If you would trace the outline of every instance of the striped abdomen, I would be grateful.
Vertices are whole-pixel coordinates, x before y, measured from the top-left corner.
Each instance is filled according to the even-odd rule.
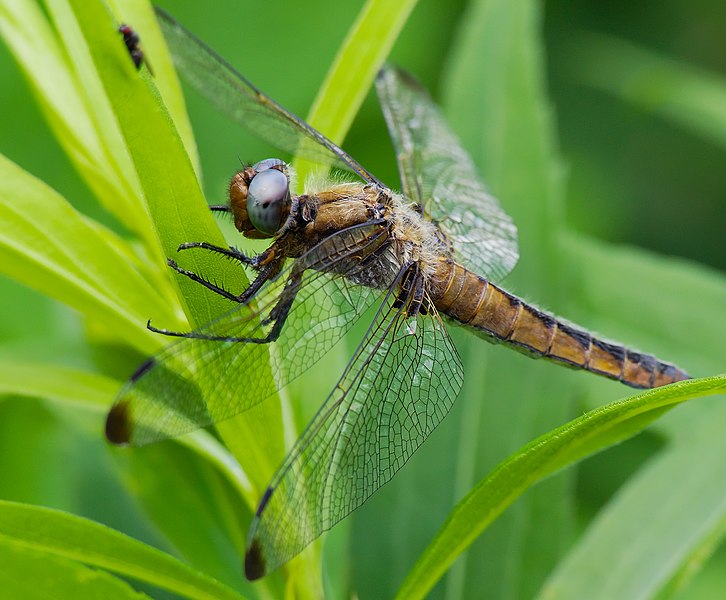
[[[439,264],[432,288],[432,298],[438,310],[461,323],[487,335],[497,341],[511,345],[535,357],[543,357],[620,381],[633,387],[642,388],[657,387],[690,378],[688,374],[673,365],[661,361],[651,355],[635,352],[619,345],[597,339],[587,332],[564,323],[530,305],[456,263],[442,260]]]

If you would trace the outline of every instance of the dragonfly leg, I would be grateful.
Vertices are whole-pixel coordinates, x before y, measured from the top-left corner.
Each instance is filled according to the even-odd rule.
[[[228,291],[205,279],[199,275],[191,271],[182,268],[172,259],[167,259],[167,264],[178,273],[200,284],[214,292],[234,302],[240,302],[239,298],[240,297]]]
[[[400,287],[392,306],[396,309],[400,309],[406,302],[410,293],[414,275],[415,268],[412,264],[406,271],[401,280]]]
[[[263,266],[276,261],[280,254],[277,242],[264,251],[253,256],[249,256],[236,248],[231,246],[227,248],[220,247],[206,242],[187,242],[179,245],[177,250],[180,251],[193,248],[202,248],[225,256],[238,261],[245,265],[250,267],[255,270],[259,270]]]
[[[426,315],[428,312],[428,308],[425,302],[425,281],[419,270],[417,268],[412,287],[412,295],[411,300],[407,309],[407,317],[415,317],[419,315]]]
[[[256,277],[242,294],[239,295],[238,300],[241,303],[247,303],[255,296],[265,282],[277,276],[283,265],[284,260],[278,260],[266,264],[258,268],[258,273]]]
[[[205,242],[192,242],[180,245],[179,250],[194,248],[203,248],[232,258],[250,266],[258,272],[256,277],[244,292],[237,295],[209,281],[203,277],[191,271],[182,268],[172,259],[167,259],[167,264],[178,273],[198,283],[229,300],[239,303],[247,303],[259,290],[264,283],[278,273],[284,261],[276,258],[274,252],[269,249],[264,252],[253,257],[248,257],[242,252],[234,248],[225,249]]]
[[[293,269],[282,293],[279,301],[271,311],[269,317],[264,321],[265,325],[274,322],[274,324],[268,334],[265,338],[260,338],[260,343],[267,343],[275,341],[278,338],[288,316],[301,285],[302,281],[302,271]]]
[[[264,344],[274,342],[278,338],[291,309],[302,281],[302,272],[294,270],[291,274],[278,302],[272,309],[268,317],[262,320],[263,325],[273,324],[267,336],[258,338],[222,336],[207,334],[201,331],[178,332],[157,328],[151,325],[149,320],[146,328],[153,332],[172,337],[179,337],[223,342]],[[257,290],[269,276],[268,271],[279,270],[281,262],[263,266],[265,273],[261,272],[258,277],[243,295],[260,280]],[[195,275],[191,278],[197,282],[198,275],[188,272]]]
[[[393,304],[394,308],[399,309],[407,304],[406,312],[408,317],[415,317],[419,314],[426,315],[428,310],[425,304],[425,281],[422,275],[418,264],[414,263],[409,266],[401,281],[400,289]]]
[[[254,281],[241,294],[236,295],[216,285],[193,272],[180,267],[171,259],[167,259],[167,263],[178,273],[185,276],[218,294],[236,303],[245,304],[255,295],[266,281],[274,276],[279,272],[283,261],[274,261],[261,267]],[[197,332],[178,332],[154,327],[149,320],[146,327],[152,332],[168,336],[224,341],[255,341],[247,338],[230,338],[222,336],[212,336]],[[269,340],[264,339],[259,343],[264,343]]]
[[[225,256],[238,261],[243,264],[254,268],[259,268],[259,261],[258,256],[250,257],[243,252],[234,247],[225,248],[213,245],[206,242],[190,242],[182,244],[178,247],[178,251],[194,248],[202,248]]]

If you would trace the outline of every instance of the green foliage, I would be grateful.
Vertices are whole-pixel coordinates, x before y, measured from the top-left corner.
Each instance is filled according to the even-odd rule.
[[[726,101],[726,82],[718,75],[660,55],[631,43],[611,37],[589,34],[576,40],[573,49],[577,59],[572,66],[574,77],[589,85],[615,95],[653,114],[659,115],[721,145],[726,145],[726,114],[723,108]]]
[[[99,598],[132,599],[138,600],[149,597],[134,590],[131,586],[107,573],[86,567],[81,564],[43,553],[12,541],[3,539],[0,543],[0,557],[4,566],[0,579],[4,592],[8,598],[39,599],[51,597],[89,599]],[[42,578],[38,576],[39,572],[43,574]]]
[[[162,298],[155,292],[151,281],[145,278],[131,249],[115,234],[80,214],[57,193],[2,156],[0,160],[0,192],[5,202],[0,224],[3,243],[0,249],[3,273],[81,311],[98,320],[103,320],[109,329],[143,351],[156,349],[149,335],[138,327],[139,320],[147,309],[162,315],[166,312]]]
[[[176,249],[182,241],[225,242],[207,209],[199,176],[204,167],[208,202],[216,205],[239,152],[256,161],[270,150],[226,133],[227,127],[208,114],[197,132],[200,160],[178,81],[148,3],[111,1],[112,17],[102,2],[51,0],[42,9],[32,0],[0,3],[0,33],[11,50],[60,149],[38,178],[19,166],[14,144],[3,144],[0,171],[0,286],[13,301],[0,322],[11,333],[0,341],[0,551],[2,588],[13,597],[143,597],[122,576],[190,598],[276,597],[394,597],[581,598],[654,598],[679,594],[701,568],[719,569],[714,553],[724,534],[726,483],[723,473],[725,405],[722,398],[704,398],[664,415],[670,408],[691,398],[724,392],[724,377],[706,378],[625,398],[616,384],[533,361],[454,332],[468,376],[454,412],[392,483],[327,537],[325,553],[317,543],[282,570],[254,585],[243,581],[240,561],[247,526],[268,479],[329,388],[325,377],[302,378],[276,400],[218,426],[219,439],[204,432],[141,450],[111,450],[101,440],[103,416],[124,376],[164,342],[144,329],[146,321],[177,331],[206,322],[229,306],[187,279],[169,277],[165,256],[236,290],[244,287],[243,275],[233,264]],[[674,361],[700,376],[724,370],[726,283],[722,274],[703,266],[588,238],[567,227],[565,178],[545,89],[541,5],[531,0],[472,1],[464,12],[423,3],[414,12],[392,54],[429,81],[441,70],[444,108],[496,195],[519,226],[522,262],[506,285],[589,327]],[[329,64],[309,121],[337,141],[343,140],[375,75],[416,3],[370,0],[355,19],[354,7],[336,5],[334,16],[323,0],[225,16],[234,27],[220,27],[220,18],[185,19],[183,4],[169,10],[216,47],[205,26],[234,42],[241,70],[283,104],[304,110]],[[579,35],[569,76],[676,122],[696,136],[723,143],[724,79],[610,37]],[[575,478],[588,476],[586,456],[622,442],[650,425],[645,438],[660,444],[635,471],[616,464],[622,486],[598,471],[600,500],[593,502]],[[396,185],[381,118],[365,102],[350,138],[354,156],[392,185]],[[154,75],[134,69],[115,30],[118,21],[137,28]],[[333,352],[315,373],[338,373],[345,358]],[[703,598],[716,597],[720,588],[704,586]],[[74,309],[71,315],[43,295]],[[267,53],[289,59],[276,65]],[[620,450],[636,456],[628,441]]]
[[[399,591],[399,598],[423,598],[438,579],[458,556],[518,496],[537,481],[592,454],[635,435],[666,411],[680,403],[698,396],[716,394],[726,391],[726,377],[722,376],[680,383],[676,385],[645,392],[595,410],[535,440],[506,459],[459,502],[436,537],[420,558]],[[549,583],[543,594],[542,598],[623,597],[624,589],[615,590],[600,587],[595,591],[591,590],[592,578],[582,573],[582,569],[570,568],[567,576]],[[636,595],[643,590],[627,590],[627,597]],[[666,551],[659,559],[666,562],[669,557]],[[592,553],[583,561],[589,566]],[[568,585],[577,589],[562,592]],[[629,527],[635,527],[638,523],[630,522]],[[681,501],[680,510],[686,508]]]
[[[215,599],[228,598],[240,599],[240,595],[213,580],[198,573],[172,557],[108,528],[69,514],[32,506],[0,501],[0,529],[2,533],[0,544],[9,551],[20,546],[99,567],[165,588],[186,597]],[[48,561],[39,561],[43,569]],[[115,594],[109,597],[122,597]]]

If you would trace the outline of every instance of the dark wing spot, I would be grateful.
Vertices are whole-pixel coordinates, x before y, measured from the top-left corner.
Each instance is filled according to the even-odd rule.
[[[105,434],[107,439],[112,443],[118,445],[124,445],[129,444],[132,430],[132,425],[129,412],[129,405],[127,401],[120,401],[112,407],[107,417],[105,427]]]
[[[255,537],[251,542],[246,552],[244,564],[245,575],[248,580],[253,581],[258,579],[265,575],[266,571],[266,562],[262,554],[262,550],[260,544],[259,539]]]
[[[271,496],[274,489],[273,487],[268,486],[263,495],[261,499],[256,512],[256,516],[259,517],[262,513],[266,506]]]
[[[153,356],[142,363],[130,377],[130,382],[133,383],[137,381],[149,370],[153,367],[156,361]]]

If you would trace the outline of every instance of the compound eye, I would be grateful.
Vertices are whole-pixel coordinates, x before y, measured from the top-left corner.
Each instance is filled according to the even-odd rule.
[[[289,199],[289,186],[287,176],[276,169],[269,168],[256,174],[250,182],[248,190],[247,211],[250,222],[258,231],[272,236],[280,229],[284,207]]]
[[[276,167],[281,167],[277,170],[282,170],[283,172],[287,170],[287,166],[282,160],[275,158],[270,158],[257,162],[253,167],[254,170],[259,173],[259,172],[270,169]]]

